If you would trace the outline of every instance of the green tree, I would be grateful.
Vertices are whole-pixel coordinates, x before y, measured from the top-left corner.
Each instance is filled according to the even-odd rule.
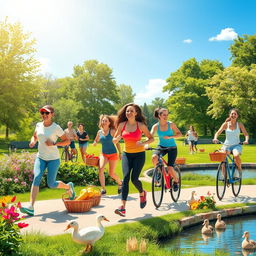
[[[77,101],[80,101],[81,105],[81,108],[78,114],[79,121],[85,123],[86,130],[88,131],[89,135],[95,135],[98,128],[97,125],[100,114],[115,114],[116,112],[114,105],[116,102],[117,104],[119,100],[118,93],[118,89],[115,81],[112,74],[112,70],[106,64],[100,63],[96,60],[91,60],[84,62],[83,66],[75,65],[73,74],[75,87],[75,96]]]
[[[228,111],[232,108],[238,108],[239,112],[240,118],[244,123],[246,128],[251,134],[255,134],[256,107],[256,65],[252,65],[250,71],[245,67],[242,68],[238,67],[229,67],[224,70],[213,77],[210,85],[207,89],[207,94],[212,102],[208,109],[208,113],[215,118],[221,118],[222,116],[222,121],[224,121],[224,116],[227,117],[228,115]]]
[[[249,67],[253,64],[256,64],[256,34],[252,35],[244,35],[244,37],[239,37],[233,41],[235,42],[230,46],[229,51],[230,49],[231,55],[232,65],[242,67],[246,66]]]
[[[164,91],[168,91],[171,95],[167,101],[167,105],[170,111],[170,117],[176,122],[179,127],[186,127],[190,125],[194,125],[202,132],[206,135],[208,128],[212,135],[219,123],[219,120],[212,119],[207,113],[207,109],[211,102],[206,94],[206,88],[209,84],[212,76],[223,70],[223,66],[220,62],[211,60],[203,60],[199,62],[194,58],[192,58],[183,63],[181,67],[175,72],[173,72],[167,80],[167,84],[164,88]]]
[[[121,109],[123,106],[129,103],[134,102],[134,99],[136,95],[137,94],[133,93],[132,87],[130,85],[120,84],[118,87],[118,95],[120,99],[119,101],[115,106],[117,110]]]
[[[6,127],[6,137],[8,139],[9,129],[17,130],[20,122],[23,118],[27,118],[30,111],[33,108],[35,97],[37,90],[35,86],[35,76],[39,66],[39,63],[33,56],[36,50],[34,47],[35,40],[31,39],[31,34],[23,32],[23,29],[20,23],[10,24],[7,19],[3,22],[0,22],[0,104],[1,108],[0,117],[0,123]]]

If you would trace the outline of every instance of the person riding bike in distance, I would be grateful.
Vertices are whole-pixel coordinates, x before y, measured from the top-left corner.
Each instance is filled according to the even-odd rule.
[[[160,153],[163,157],[167,152],[168,156],[168,174],[173,178],[174,182],[173,190],[176,191],[178,190],[178,177],[176,177],[174,169],[174,166],[177,155],[177,146],[174,138],[177,138],[182,136],[182,134],[175,124],[175,123],[168,121],[168,110],[164,108],[157,108],[154,112],[154,117],[158,119],[159,121],[158,123],[154,124],[151,130],[152,137],[157,132],[159,139],[159,143],[158,145],[159,149],[154,151],[152,157],[152,161],[154,165],[155,168],[157,165]],[[162,149],[169,148],[168,150],[161,150],[162,147]]]
[[[238,114],[238,110],[236,109],[231,109],[229,113],[229,117],[224,122],[216,133],[213,140],[214,143],[218,143],[218,137],[225,129],[225,132],[226,138],[223,146],[221,150],[228,153],[229,154],[232,152],[236,164],[239,171],[242,171],[242,163],[240,157],[242,153],[242,147],[240,143],[240,132],[241,130],[245,137],[245,142],[244,140],[243,144],[248,144],[249,138],[249,136],[243,124],[237,121],[239,116]]]

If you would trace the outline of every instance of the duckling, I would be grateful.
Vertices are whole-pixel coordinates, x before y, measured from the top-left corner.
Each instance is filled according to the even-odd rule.
[[[191,196],[191,198],[187,201],[187,205],[191,208],[191,205],[195,202],[197,202],[196,197],[195,199],[196,193],[196,191],[192,191]]]
[[[243,236],[242,236],[244,239],[242,243],[242,249],[256,249],[256,242],[253,240],[249,240],[250,235],[248,231],[245,231]]]
[[[202,223],[203,227],[201,231],[202,234],[208,234],[208,235],[213,233],[213,228],[210,224],[209,226],[209,220],[207,219],[205,219],[203,225]]]
[[[217,220],[215,224],[215,229],[225,229],[226,227],[226,225],[224,221],[222,220],[221,219],[221,214],[217,214]]]
[[[86,247],[84,251],[86,253],[91,251],[93,246],[95,242],[101,238],[104,234],[104,228],[102,224],[101,225],[101,221],[106,220],[104,221],[109,221],[105,216],[101,215],[98,215],[96,219],[97,226],[87,227],[88,228],[79,229],[79,226],[77,222],[75,221],[71,221],[66,228],[65,231],[69,229],[69,228],[73,228],[74,229],[72,233],[72,239],[77,243],[86,245]]]

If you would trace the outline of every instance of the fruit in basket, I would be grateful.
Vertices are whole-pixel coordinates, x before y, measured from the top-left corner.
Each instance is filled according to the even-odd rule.
[[[83,189],[80,191],[80,195],[74,200],[85,200],[89,198],[89,194],[87,190],[88,189]]]

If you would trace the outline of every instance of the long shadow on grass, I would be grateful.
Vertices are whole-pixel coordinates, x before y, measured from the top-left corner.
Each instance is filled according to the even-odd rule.
[[[229,203],[256,203],[256,197],[244,196],[233,197],[225,198],[225,195],[224,198],[223,197],[222,202]]]

